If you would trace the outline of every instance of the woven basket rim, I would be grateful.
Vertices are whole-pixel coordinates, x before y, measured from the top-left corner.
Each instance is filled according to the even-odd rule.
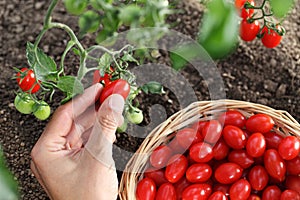
[[[152,152],[154,148],[168,141],[172,135],[173,132],[182,128],[200,119],[207,120],[215,114],[228,109],[234,109],[238,110],[248,117],[256,113],[262,113],[270,115],[275,122],[274,131],[279,134],[284,135],[293,135],[300,138],[300,125],[286,110],[278,110],[261,104],[238,100],[222,99],[221,100],[199,101],[190,104],[190,105],[175,113],[151,131],[127,164],[122,176],[119,189],[119,195],[121,200],[135,200],[135,190],[138,179],[141,174],[136,172],[143,171],[148,161],[148,156],[138,156],[139,154],[147,152]],[[134,173],[130,173],[127,171],[134,171]]]

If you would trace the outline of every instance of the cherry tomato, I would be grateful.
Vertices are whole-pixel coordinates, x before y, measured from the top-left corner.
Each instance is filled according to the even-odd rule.
[[[261,200],[261,199],[258,195],[254,194],[250,194],[250,195],[247,200]]]
[[[117,94],[121,95],[124,99],[126,99],[130,91],[130,86],[127,81],[126,81],[122,79],[119,79],[112,82],[108,85],[104,87],[101,93],[100,98],[100,103],[102,104],[107,97],[113,94]]]
[[[209,200],[227,200],[228,199],[224,193],[220,191],[216,191],[215,193],[214,191],[208,199]]]
[[[44,101],[41,102],[37,105],[33,106],[38,108],[35,109],[34,107],[33,110],[34,110],[33,113],[36,118],[40,120],[45,120],[49,117],[51,113],[51,109],[49,105]]]
[[[131,110],[127,112],[126,113],[126,119],[130,122],[134,124],[140,124],[143,120],[143,114],[142,110],[141,110],[137,108],[133,109],[131,112]]]
[[[179,144],[185,149],[187,149],[193,144],[203,141],[203,139],[201,135],[194,129],[190,128],[185,128],[180,130],[179,130],[176,135],[176,138]]]
[[[278,151],[281,157],[286,160],[291,160],[297,157],[300,152],[300,142],[297,137],[293,136],[287,136],[281,141],[278,147]]]
[[[248,130],[253,133],[254,132],[266,133],[270,131],[274,126],[274,122],[272,118],[269,115],[260,113],[261,114],[256,114],[249,117],[246,122],[246,126],[247,130]]]
[[[145,174],[145,177],[152,179],[158,187],[162,185],[163,184],[168,182],[166,178],[165,177],[165,171],[162,169],[151,168],[153,167],[149,168],[145,171],[144,176]]]
[[[136,196],[137,200],[154,200],[156,195],[156,186],[153,180],[149,178],[143,178],[137,185],[136,192]]]
[[[206,125],[207,121],[199,121],[195,123],[194,123],[191,128],[196,129],[194,130],[198,130],[196,131],[201,135],[202,135],[202,131],[204,126]]]
[[[299,176],[293,175],[288,175],[285,181],[285,185],[287,189],[292,189],[290,190],[298,191],[300,194],[300,176],[298,175]]]
[[[215,185],[214,183],[213,190],[214,191],[219,191],[223,193],[223,195],[224,193],[226,197],[230,195],[229,194],[230,185],[217,183]]]
[[[254,0],[235,0],[235,5],[238,10],[241,10],[241,14],[240,14],[243,19],[247,19],[248,17],[252,16],[253,12],[254,14],[254,9],[245,9],[244,6],[247,1],[253,6],[255,6],[255,4]]]
[[[285,177],[286,169],[285,163],[283,159],[280,156],[277,150],[273,149],[270,149],[266,151],[264,157],[264,165],[269,175],[274,178],[280,181],[283,181]]]
[[[245,116],[240,112],[236,110],[228,110],[220,115],[219,120],[222,123],[224,123],[224,126],[229,125],[238,126],[236,127],[242,128],[244,127],[246,120]]]
[[[111,79],[112,78],[111,74],[105,73],[104,76],[100,76],[100,74],[99,70],[95,70],[94,73],[93,80],[93,84],[98,83],[102,83],[106,86],[110,84],[111,82],[110,78]]]
[[[266,148],[269,149],[278,149],[279,144],[283,138],[282,136],[274,132],[266,132],[268,133],[264,133],[264,135],[266,142]]]
[[[221,160],[226,158],[228,154],[230,149],[228,145],[226,143],[222,137],[218,140],[218,141],[213,147],[213,155],[215,160]]]
[[[201,163],[210,161],[213,157],[213,153],[212,146],[209,144],[202,142],[198,143],[197,143],[191,146],[189,153],[190,157],[195,161]]]
[[[264,136],[260,133],[253,133],[248,139],[247,141],[246,148],[248,155],[249,155],[253,157],[259,157],[263,155],[265,151],[266,147],[266,142]]]
[[[249,182],[248,181],[244,179],[241,179],[232,184],[232,185],[229,190],[230,198],[236,200],[243,200],[247,199],[250,195],[251,191],[251,187]]]
[[[265,26],[262,30],[261,32],[263,35],[263,37],[261,39],[262,42],[265,47],[269,48],[273,48],[279,45],[281,41],[282,37],[282,36],[279,35],[275,30],[271,29],[267,30],[269,29]],[[280,27],[279,28],[280,30]]]
[[[165,167],[168,161],[172,155],[172,150],[168,147],[164,145],[160,145],[162,146],[158,146],[152,153],[150,157],[150,162],[153,167],[157,168],[161,168]]]
[[[266,170],[263,166],[257,165],[250,170],[250,171],[248,175],[248,179],[251,185],[252,189],[259,191],[263,190],[267,185],[269,180],[269,176]]]
[[[172,183],[175,183],[181,179],[184,175],[188,166],[188,161],[186,157],[182,155],[178,154],[172,156],[168,162],[168,164],[165,171],[165,176],[168,181]]]
[[[238,164],[240,166],[245,169],[250,167],[254,162],[254,160],[245,150],[241,149],[242,150],[234,150],[229,153],[228,157],[228,161]]]
[[[26,68],[22,68],[17,74],[17,79],[16,79],[19,86],[22,90],[22,91],[32,93],[32,94],[37,92],[40,88],[40,86],[36,81],[35,75],[33,71],[33,70]]]
[[[286,161],[286,164],[287,172],[292,175],[299,175],[300,173],[300,156],[298,155],[297,157],[291,160]]]
[[[25,93],[23,94],[17,94],[14,101],[14,104],[16,108],[19,112],[24,114],[28,114],[32,113],[33,109],[33,107],[35,103],[29,96],[29,95]]]
[[[207,143],[215,144],[219,139],[221,135],[222,131],[222,126],[219,121],[215,120],[210,120],[212,121],[207,122],[203,128],[202,131],[202,135],[204,139]]]
[[[174,138],[168,143],[168,145],[172,150],[174,154],[182,154],[187,150],[181,146],[178,141],[176,137],[172,137]]]
[[[190,185],[192,184],[187,180],[185,176],[184,177],[174,184],[174,185],[176,192],[177,199],[182,199],[182,194],[185,188],[186,188]]]
[[[225,141],[228,145],[234,149],[241,149],[245,147],[246,143],[246,138],[244,132],[239,128],[235,126],[229,125],[227,125],[223,130],[223,137]]]
[[[241,178],[243,171],[242,167],[241,167],[237,164],[229,162],[225,163],[224,163],[217,167],[214,173],[214,176],[216,180],[220,183],[225,184],[230,184],[236,181]]]
[[[264,189],[262,196],[262,200],[280,200],[281,192],[281,191],[278,186],[274,185],[270,186],[269,186]]]
[[[194,184],[189,186],[183,191],[182,196],[182,200],[202,200],[207,199],[210,195],[212,191],[212,189],[210,185],[205,183],[200,183],[198,184]]]
[[[155,200],[174,200],[178,199],[176,197],[176,192],[174,186],[170,183],[164,183],[164,184],[160,186],[157,192]]]
[[[254,22],[250,23],[246,20],[248,19],[244,19],[241,21],[240,28],[240,36],[242,40],[247,41],[253,41],[256,37],[260,30],[260,26],[258,21],[256,19]]]
[[[194,164],[189,167],[186,172],[186,177],[188,181],[194,183],[199,182],[203,182],[208,181],[212,174],[212,170],[211,168],[208,164],[202,163],[197,163],[199,164]]]
[[[285,190],[281,193],[280,200],[300,200],[300,195],[297,191],[286,189],[288,190]]]

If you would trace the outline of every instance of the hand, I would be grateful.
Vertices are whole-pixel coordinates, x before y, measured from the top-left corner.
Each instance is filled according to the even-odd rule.
[[[117,198],[118,192],[118,181],[114,161],[112,157],[112,145],[115,139],[115,129],[123,123],[122,113],[124,106],[124,99],[119,95],[112,95],[106,99],[97,112],[95,108],[95,99],[99,99],[102,88],[101,84],[96,84],[89,88],[81,95],[66,104],[59,107],[32,150],[31,154],[32,158],[31,167],[32,171],[51,199],[60,200],[74,200],[78,199],[83,200],[112,200]]]

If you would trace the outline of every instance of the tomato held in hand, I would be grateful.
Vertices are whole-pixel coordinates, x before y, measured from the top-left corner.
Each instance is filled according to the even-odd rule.
[[[22,90],[22,91],[26,92],[35,93],[40,89],[40,85],[36,82],[35,74],[34,74],[33,70],[27,68],[23,68],[20,70],[22,71],[17,73],[17,79],[16,79],[19,86]]]
[[[250,184],[247,180],[243,179],[241,179],[232,184],[232,186],[230,188],[229,193],[230,199],[237,200],[243,200],[248,199],[249,195],[250,197],[251,188]]]
[[[264,137],[263,134],[259,133],[253,133],[248,139],[247,141],[246,148],[247,153],[251,156],[257,158],[255,157],[259,157],[263,155],[265,151],[266,147],[266,142]]]
[[[159,169],[165,167],[168,161],[172,155],[172,150],[168,147],[164,145],[160,146],[158,146],[152,153],[150,157],[150,162],[152,166]]]
[[[136,192],[136,196],[137,200],[155,200],[156,192],[156,186],[153,180],[149,178],[143,178],[137,185]]]
[[[281,157],[286,160],[291,160],[297,157],[300,152],[300,142],[298,138],[294,136],[286,136],[280,143],[278,149],[278,151]]]
[[[248,118],[246,122],[246,126],[247,130],[253,133],[255,132],[259,132],[264,134],[265,133],[269,132],[274,126],[274,122],[272,118],[269,115],[265,114],[255,114]]]
[[[267,30],[269,29],[266,27],[264,27],[261,32],[263,35],[263,37],[261,39],[262,42],[265,47],[269,48],[273,48],[279,45],[281,41],[282,37],[282,36],[279,35],[275,30],[271,29]]]
[[[102,76],[100,76],[100,74],[99,70],[95,70],[94,73],[93,80],[93,84],[97,83],[101,83],[105,85],[106,86],[110,84],[111,82],[111,78],[112,78],[111,74],[106,73]]]
[[[121,95],[124,99],[126,99],[130,91],[130,86],[127,81],[126,81],[122,79],[119,79],[112,82],[108,85],[104,87],[101,93],[100,98],[100,103],[102,104],[107,97],[113,94],[117,94]]]
[[[175,183],[179,181],[184,175],[188,166],[188,161],[186,157],[182,155],[178,154],[172,156],[168,162],[168,164],[165,171],[165,176],[168,181],[172,183]]]
[[[220,183],[225,184],[230,184],[236,181],[241,178],[243,171],[243,170],[239,165],[234,163],[228,162],[229,163],[224,163],[218,166],[215,171],[214,174],[215,179]]]
[[[257,191],[260,191],[264,189],[267,185],[269,180],[269,176],[266,170],[263,166],[257,165],[258,166],[254,166],[250,171],[248,175],[248,178],[252,188]]]
[[[164,183],[166,184],[161,185],[158,190],[156,196],[155,200],[175,200],[177,199],[176,194],[175,188],[174,188],[173,184],[169,183]]]
[[[259,22],[256,19],[253,23],[249,23],[246,19],[243,19],[240,26],[240,36],[242,40],[247,41],[253,41],[256,37],[259,32],[260,28]]]
[[[200,183],[198,184],[194,184],[189,186],[183,191],[182,196],[182,200],[197,200],[208,199],[212,191],[212,189],[210,185],[205,183],[200,184]]]
[[[267,171],[269,175],[277,180],[282,181],[284,180],[286,171],[286,166],[284,161],[279,154],[277,150],[273,149],[270,149],[266,151],[264,157],[264,164]]]

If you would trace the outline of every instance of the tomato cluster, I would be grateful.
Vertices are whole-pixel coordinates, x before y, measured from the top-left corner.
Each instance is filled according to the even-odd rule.
[[[300,199],[300,140],[295,136],[284,136],[274,132],[274,121],[269,115],[263,114],[255,114],[247,118],[240,112],[236,110],[229,110],[220,114],[217,119],[205,121],[201,120],[188,127],[182,129],[174,133],[174,137],[168,143],[161,145],[154,149],[149,160],[149,167],[145,170],[143,179],[138,182],[136,190],[136,196],[138,200],[174,200],[178,199],[187,200],[198,200],[202,199],[215,200],[224,200],[228,199],[237,200],[251,200]]]
[[[282,27],[280,26],[275,27],[277,28],[268,28],[264,23],[264,25],[261,30],[260,24],[258,20],[251,20],[254,14],[254,9],[246,9],[244,5],[245,5],[247,1],[249,5],[255,6],[255,4],[254,0],[236,0],[235,3],[236,8],[239,10],[242,20],[240,24],[240,35],[241,39],[247,42],[249,41],[253,41],[256,37],[260,37],[263,45],[268,48],[273,48],[279,45],[281,41],[282,37],[280,32],[282,32]]]

